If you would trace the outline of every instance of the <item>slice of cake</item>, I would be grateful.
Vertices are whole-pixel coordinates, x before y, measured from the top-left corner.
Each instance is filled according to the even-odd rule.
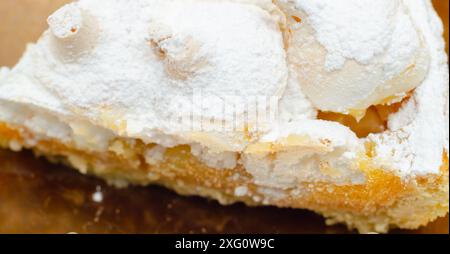
[[[449,78],[442,24],[429,0],[347,0],[343,1],[309,0],[81,0],[62,7],[48,18],[49,27],[36,44],[30,44],[19,63],[12,69],[0,68],[0,146],[14,150],[29,149],[56,162],[66,163],[85,174],[96,175],[117,186],[159,184],[185,195],[198,195],[215,199],[224,204],[243,202],[247,204],[309,209],[324,215],[329,223],[343,223],[362,232],[385,232],[394,227],[414,229],[448,213],[449,197],[448,176]]]

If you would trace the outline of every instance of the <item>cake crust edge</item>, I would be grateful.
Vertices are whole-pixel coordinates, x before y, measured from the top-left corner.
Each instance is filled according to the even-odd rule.
[[[270,205],[272,206],[311,210],[324,216],[328,225],[343,223],[350,229],[355,229],[362,233],[375,232],[384,233],[394,228],[415,229],[447,214],[449,210],[449,167],[448,154],[444,152],[440,174],[431,174],[424,176],[413,176],[408,179],[403,179],[390,172],[378,169],[368,169],[366,184],[340,186],[330,183],[304,183],[305,191],[295,195],[288,191],[271,189],[273,192],[284,192],[283,198],[277,198],[260,196],[256,200],[254,195],[248,195],[263,187],[254,183],[250,174],[241,166],[227,170],[210,168],[193,156],[188,145],[167,149],[161,162],[155,165],[146,164],[138,148],[130,148],[122,147],[122,151],[118,151],[96,154],[69,147],[55,140],[40,141],[33,146],[26,145],[25,139],[28,134],[22,129],[13,128],[4,123],[0,123],[0,148],[15,150],[30,149],[38,156],[44,156],[52,162],[63,163],[84,174],[95,175],[118,187],[123,187],[129,184],[146,186],[152,184],[161,185],[182,195],[194,195],[214,199],[224,205],[240,202],[250,206]],[[236,193],[237,188],[245,188],[245,193]],[[237,173],[240,178],[233,178]]]

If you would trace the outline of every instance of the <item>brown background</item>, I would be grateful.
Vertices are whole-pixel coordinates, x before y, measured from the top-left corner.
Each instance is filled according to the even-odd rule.
[[[222,207],[215,202],[202,199],[181,197],[167,190],[156,187],[140,188],[136,187],[120,190],[109,187],[99,180],[81,175],[62,166],[52,165],[43,160],[35,159],[29,152],[17,153],[0,150],[0,233],[65,233],[69,232],[90,233],[349,233],[343,226],[326,227],[322,218],[316,214],[305,211],[267,207],[257,208],[249,208],[242,205]],[[53,11],[70,0],[0,0],[0,66],[12,66],[17,62],[24,50],[27,42],[35,41],[47,26],[46,17]],[[398,233],[448,233],[449,223],[447,216],[417,231],[394,231]],[[448,51],[448,32],[449,0],[434,0],[433,2],[443,18],[446,28],[447,53]],[[92,202],[92,195],[99,187],[105,197],[102,203]]]

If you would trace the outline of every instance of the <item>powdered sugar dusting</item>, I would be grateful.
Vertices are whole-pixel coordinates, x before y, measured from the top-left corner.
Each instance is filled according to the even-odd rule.
[[[297,66],[298,79],[303,91],[315,107],[323,111],[327,111],[351,114],[358,118],[362,117],[367,108],[376,104],[393,103],[396,99],[400,100],[411,90],[419,86],[428,72],[429,64],[429,55],[423,40],[423,33],[412,23],[412,18],[402,0],[387,0],[373,1],[369,0],[317,1],[285,0],[278,0],[283,9],[291,15],[300,17],[301,22],[295,21],[292,26],[291,46],[288,50],[289,60]]]
[[[162,159],[166,147],[190,143],[192,153],[210,167],[229,169],[241,164],[261,183],[278,188],[295,187],[302,181],[337,181],[341,183],[362,183],[364,177],[355,162],[364,149],[363,143],[370,140],[376,144],[376,161],[382,168],[396,170],[402,175],[438,173],[444,146],[448,150],[448,68],[442,38],[442,26],[429,0],[365,0],[315,1],[275,0],[297,10],[313,31],[306,31],[311,48],[285,47],[283,18],[272,1],[242,0],[217,1],[213,0],[81,0],[56,13],[49,21],[51,27],[36,45],[30,46],[22,60],[13,70],[0,69],[0,120],[28,124],[30,128],[50,137],[57,132],[46,126],[52,124],[65,132],[64,138],[76,140],[75,129],[87,130],[89,136],[77,143],[84,144],[90,138],[99,144],[108,144],[111,137],[137,138],[162,145],[146,152],[148,164],[156,164]],[[202,89],[206,94],[224,96],[278,96],[281,121],[271,124],[269,131],[252,136],[241,133],[180,133],[168,120],[174,112],[191,110],[170,103],[171,96],[181,100],[192,99],[193,89]],[[403,108],[389,119],[389,131],[360,140],[347,128],[340,124],[314,120],[319,99],[333,110],[347,112],[353,106],[363,110],[388,96],[402,94],[416,87],[413,97]],[[219,110],[212,104],[206,107],[206,117],[215,118]],[[25,119],[28,114],[37,114],[39,122]],[[290,27],[295,33],[303,29],[301,23]],[[235,194],[244,196],[247,190],[240,186]],[[276,154],[271,154],[277,145],[283,148]],[[297,48],[306,58],[296,62],[299,58]]]
[[[438,173],[442,162],[443,148],[448,154],[448,136],[449,122],[448,117],[449,77],[447,59],[444,48],[445,44],[442,37],[443,30],[442,23],[433,9],[430,1],[425,0],[421,1],[411,0],[405,2],[409,11],[413,16],[415,24],[424,34],[428,49],[431,55],[431,67],[426,79],[416,90],[411,100],[403,107],[401,111],[391,117],[389,124],[390,132],[369,137],[377,143],[377,159],[379,164],[389,168],[393,168],[405,175],[413,173],[417,174]]]
[[[387,0],[380,0],[376,1],[368,0],[350,0],[330,1],[326,0],[304,1],[296,1],[297,6],[305,11],[308,16],[308,19],[316,30],[318,39],[328,52],[326,63],[326,67],[329,71],[341,68],[347,59],[353,59],[366,64],[376,55],[384,52],[385,48],[389,45],[391,37],[395,28],[395,22],[392,20],[398,7],[399,1]]]

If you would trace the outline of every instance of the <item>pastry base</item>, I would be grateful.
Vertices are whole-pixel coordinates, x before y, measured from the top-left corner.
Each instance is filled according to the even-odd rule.
[[[442,166],[439,175],[431,175],[424,177],[413,177],[407,180],[398,177],[389,172],[370,167],[370,160],[362,160],[359,165],[367,174],[367,183],[362,185],[337,186],[331,183],[303,183],[300,191],[270,189],[255,184],[250,176],[241,165],[229,171],[210,168],[190,154],[190,146],[181,146],[169,149],[165,152],[164,159],[156,165],[150,165],[145,162],[143,151],[147,146],[137,140],[132,147],[128,142],[119,139],[110,144],[110,152],[94,153],[74,149],[55,140],[41,141],[32,146],[27,146],[25,141],[32,138],[33,134],[22,128],[0,123],[0,147],[16,150],[24,148],[33,150],[37,156],[46,156],[50,161],[65,163],[85,174],[95,175],[104,179],[109,183],[121,187],[131,184],[141,185],[158,184],[171,189],[182,195],[196,195],[215,199],[224,205],[242,201],[249,206],[266,205],[306,209],[312,210],[325,216],[328,224],[344,223],[351,229],[357,229],[360,233],[375,232],[386,232],[392,228],[415,229],[447,214],[449,209],[449,189],[448,156],[444,153]],[[261,188],[282,194],[279,198],[261,195]],[[235,193],[236,188],[246,186],[247,192],[243,195]]]

